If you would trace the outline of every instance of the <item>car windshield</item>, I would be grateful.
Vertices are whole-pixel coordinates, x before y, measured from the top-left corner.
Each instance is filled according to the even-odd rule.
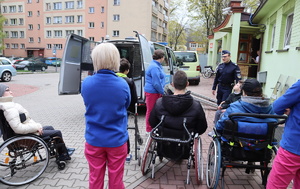
[[[196,54],[197,53],[191,52],[174,52],[177,58],[181,59],[183,62],[195,62],[197,61]]]

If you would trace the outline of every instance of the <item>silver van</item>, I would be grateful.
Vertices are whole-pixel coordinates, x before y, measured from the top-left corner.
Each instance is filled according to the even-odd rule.
[[[152,60],[153,51],[159,48],[164,50],[166,53],[166,61],[163,66],[166,76],[166,91],[169,87],[170,83],[172,80],[172,76],[177,69],[176,66],[176,59],[173,51],[169,47],[156,43],[150,42],[143,36],[135,32],[137,39],[133,38],[130,38],[122,40],[110,40],[106,41],[114,44],[119,50],[121,58],[126,58],[131,64],[130,73],[129,71],[128,77],[133,78],[135,83],[138,97],[139,105],[144,105],[145,103],[144,89],[145,79],[145,71]],[[92,60],[90,55],[94,47],[102,42],[95,42],[74,34],[70,34],[67,39],[61,64],[60,78],[58,88],[59,95],[75,94],[79,94],[81,89],[81,82],[83,78],[83,73],[86,71],[93,72],[93,67]]]

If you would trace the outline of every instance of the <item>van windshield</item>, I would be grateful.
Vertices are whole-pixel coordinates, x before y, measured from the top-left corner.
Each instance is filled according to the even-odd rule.
[[[192,52],[174,52],[176,56],[177,59],[181,59],[183,63],[184,62],[197,62],[196,53]]]

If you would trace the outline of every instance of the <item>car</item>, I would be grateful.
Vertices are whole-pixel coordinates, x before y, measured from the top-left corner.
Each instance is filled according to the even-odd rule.
[[[200,83],[200,77],[201,69],[198,55],[197,51],[174,51],[176,57],[179,62],[181,62],[179,69],[184,71],[185,72],[186,72],[189,82],[194,84],[197,85]]]
[[[45,61],[46,64],[56,66],[60,66],[62,59],[61,58],[51,57],[47,57]]]
[[[29,70],[34,71],[38,70],[45,71],[48,67],[49,66],[45,63],[38,60],[23,60],[25,61],[17,62],[15,63],[16,69],[19,70],[23,70],[27,71]]]
[[[11,81],[12,77],[12,76],[16,76],[17,74],[17,72],[14,66],[9,59],[8,59],[4,57],[0,57],[0,75],[1,79],[3,82],[7,82]]]

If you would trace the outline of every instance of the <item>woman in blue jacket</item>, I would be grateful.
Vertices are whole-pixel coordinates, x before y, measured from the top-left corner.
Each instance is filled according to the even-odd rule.
[[[108,168],[108,187],[111,189],[123,189],[124,187],[123,179],[124,165],[127,153],[127,142],[128,138],[127,125],[127,109],[130,103],[131,96],[129,86],[123,78],[117,76],[114,71],[119,70],[120,60],[119,50],[112,43],[102,43],[94,48],[91,55],[95,74],[86,78],[85,79],[82,84],[81,94],[83,98],[86,109],[85,118],[86,124],[85,137],[86,141],[85,148],[85,155],[89,164],[89,189],[97,189],[104,188],[104,178],[107,165]]]
[[[274,189],[272,188],[280,189],[287,188],[292,179],[293,181],[293,188],[300,188],[300,124],[300,80],[299,80],[291,86],[286,92],[286,93],[277,99],[273,104],[273,108],[276,113],[281,115],[284,114],[288,115],[288,118],[285,124],[284,132],[282,138],[280,142],[280,147],[274,160],[271,172],[269,176],[267,185],[267,189]]]
[[[165,74],[163,70],[163,68],[161,64],[164,60],[165,54],[163,50],[160,49],[156,49],[158,50],[155,50],[153,56],[153,60],[146,71],[146,76],[145,78],[146,80],[144,88],[146,100],[146,106],[147,110],[146,111],[146,132],[149,132],[153,129],[150,125],[149,120],[150,114],[155,104],[157,99],[161,97],[164,93],[165,79]]]

